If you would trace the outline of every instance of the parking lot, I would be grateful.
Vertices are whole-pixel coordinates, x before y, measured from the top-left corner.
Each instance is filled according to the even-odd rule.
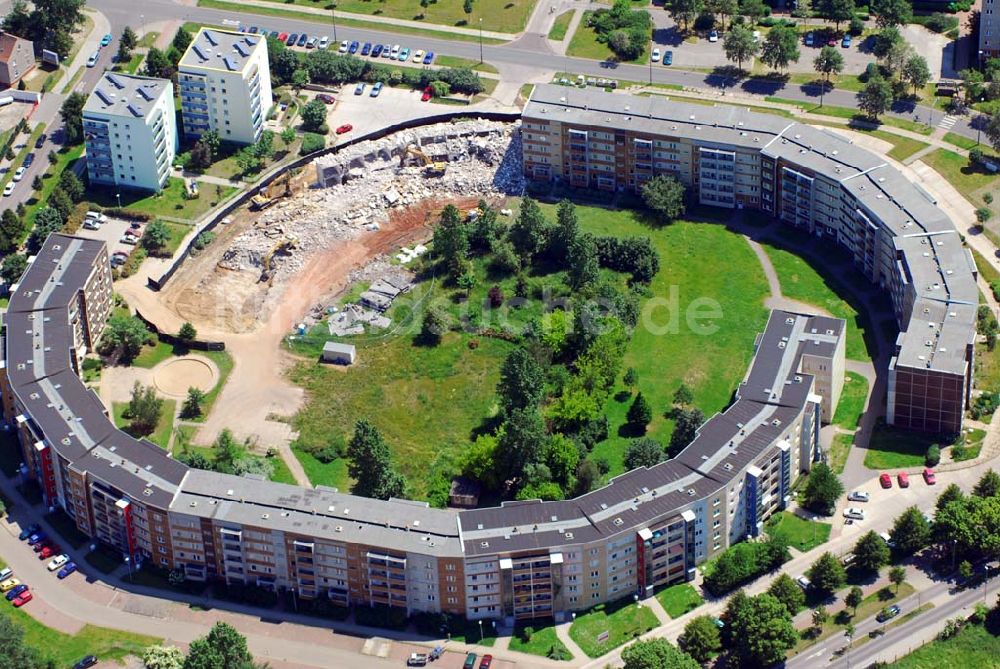
[[[351,84],[342,87],[336,95],[337,103],[328,107],[327,123],[331,130],[331,136],[337,136],[341,141],[410,119],[455,109],[451,106],[429,101],[421,102],[421,92],[402,87],[396,88],[384,86],[379,96],[375,98],[370,97],[371,85],[366,85],[362,95],[355,95],[355,86]],[[334,134],[337,128],[349,123],[353,128],[350,132],[339,135]]]
[[[120,241],[122,237],[129,228],[132,222],[108,217],[108,220],[100,225],[100,229],[96,230],[91,230],[81,226],[76,234],[81,237],[104,241],[108,249],[109,255],[113,255],[117,252],[131,253],[135,246],[124,243]]]

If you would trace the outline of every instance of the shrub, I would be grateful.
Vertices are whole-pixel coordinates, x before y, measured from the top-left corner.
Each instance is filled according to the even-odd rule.
[[[932,444],[928,449],[925,456],[925,465],[928,467],[932,467],[937,466],[940,461],[940,447],[936,444]]]
[[[325,148],[326,142],[325,137],[319,134],[307,132],[303,134],[302,142],[299,151],[300,155],[307,155],[323,149]]]
[[[864,32],[865,26],[865,22],[855,15],[850,21],[848,29],[851,35],[856,36],[860,35]]]
[[[992,216],[992,211],[987,207],[981,207],[977,208],[975,213],[977,221],[980,223],[984,223],[989,220]]]
[[[718,559],[711,572],[705,576],[704,585],[714,596],[720,596],[769,571],[789,560],[790,556],[786,544],[772,538],[764,542],[750,543],[746,542],[737,544],[724,552]]]

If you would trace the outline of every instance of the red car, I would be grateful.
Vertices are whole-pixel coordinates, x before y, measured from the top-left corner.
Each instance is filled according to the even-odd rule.
[[[42,548],[38,556],[39,559],[42,560],[62,553],[61,547],[55,544],[51,544]]]
[[[836,35],[831,35],[828,40],[827,42],[827,46],[835,47],[837,45],[838,41]]]
[[[882,473],[879,478],[879,481],[882,488],[887,489],[892,487],[892,481],[890,476],[886,473]]]
[[[490,669],[492,662],[492,655],[487,654],[482,657],[479,667],[479,669]]]
[[[29,590],[24,592],[12,601],[14,607],[20,607],[33,599],[33,593]]]
[[[349,132],[353,130],[353,126],[350,124],[344,124],[336,129],[336,134],[341,135]]]
[[[320,93],[315,97],[327,105],[332,104],[335,102],[334,96],[324,93]]]
[[[425,102],[430,100],[433,96],[433,90],[431,86],[427,86],[424,90],[422,94],[421,101]]]
[[[904,472],[900,472],[897,476],[898,483],[901,488],[908,488],[909,484],[908,475]]]
[[[288,34],[287,32],[282,32],[278,35],[277,39],[281,41],[281,42],[285,42],[287,40]]]
[[[925,468],[923,472],[923,477],[927,485],[936,485],[936,476],[934,471],[929,468]]]

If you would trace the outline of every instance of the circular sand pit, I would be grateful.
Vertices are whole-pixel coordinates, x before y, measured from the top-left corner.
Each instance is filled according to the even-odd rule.
[[[218,369],[212,361],[200,356],[189,355],[168,360],[156,366],[153,371],[153,380],[156,387],[163,394],[176,397],[186,397],[189,387],[195,387],[205,392],[209,391],[216,385],[219,375]]]

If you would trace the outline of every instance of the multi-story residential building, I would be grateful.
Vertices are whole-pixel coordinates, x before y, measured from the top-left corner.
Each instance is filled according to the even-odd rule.
[[[820,457],[818,429],[822,414],[834,412],[843,376],[844,321],[775,310],[757,341],[754,360],[730,407],[703,424],[692,444],[672,460],[619,476],[605,487],[572,500],[509,502],[499,507],[456,512],[405,500],[372,500],[321,487],[313,489],[187,468],[161,449],[116,429],[96,395],[82,384],[77,362],[99,337],[111,304],[110,270],[104,243],[53,233],[14,291],[5,321],[0,379],[5,420],[16,425],[23,453],[23,475],[39,482],[48,505],[62,507],[82,532],[118,549],[136,564],[180,570],[188,579],[250,584],[344,605],[383,605],[409,612],[447,612],[475,619],[523,620],[555,616],[632,595],[647,596],[655,587],[692,578],[696,566],[736,542],[758,535],[767,517],[788,504],[793,478]],[[827,387],[828,400],[816,392]]]
[[[10,87],[14,85],[36,66],[32,41],[9,33],[0,33],[0,85]]]
[[[996,0],[983,0],[979,14],[978,63],[982,64],[986,59],[1000,56],[1000,6]]]
[[[108,72],[103,75],[88,98],[83,110],[83,127],[85,139],[88,175],[91,183],[118,187],[158,191],[166,185],[178,142],[174,108],[173,85],[169,80]]]
[[[179,62],[178,73],[184,134],[187,140],[195,139],[208,130],[215,130],[223,141],[245,144],[255,143],[263,131],[263,127],[272,104],[272,96],[266,40],[260,36],[214,29],[201,28]]]
[[[536,86],[522,116],[523,171],[530,178],[612,191],[635,190],[656,175],[673,175],[704,205],[758,209],[790,225],[841,245],[853,258],[857,270],[891,297],[900,331],[889,366],[887,421],[892,425],[924,431],[955,434],[961,430],[963,414],[972,393],[978,295],[975,264],[955,228],[930,195],[876,155],[859,148],[832,131],[732,106],[701,106],[653,96],[646,98],[548,85]]]

